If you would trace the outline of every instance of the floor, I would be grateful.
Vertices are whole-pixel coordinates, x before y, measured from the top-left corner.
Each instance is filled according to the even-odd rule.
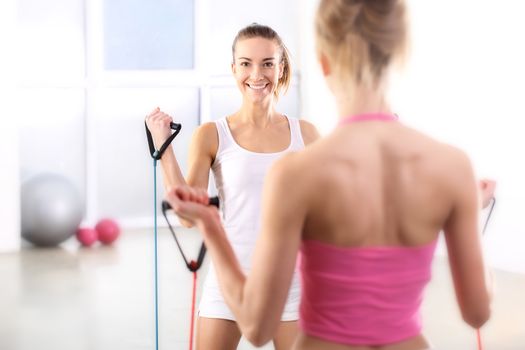
[[[58,248],[44,249],[24,248],[20,253],[0,254],[0,350],[66,349],[85,350],[126,349],[131,350],[154,349],[154,311],[153,236],[150,231],[126,231],[112,247],[98,246],[90,248],[80,248],[73,238]],[[160,230],[159,235],[159,349],[188,349],[188,342],[192,276],[185,268],[172,238],[166,230]],[[476,349],[475,332],[462,322],[455,302],[446,260],[442,257],[435,257],[433,279],[428,288],[423,309],[424,331],[436,349]],[[493,316],[482,332],[485,350],[525,350],[525,276],[494,270],[496,286]],[[180,232],[181,241],[189,253],[198,251],[200,239],[198,234],[185,230]],[[238,348],[244,350],[253,348],[244,340]],[[206,265],[198,278],[198,286],[202,283]],[[262,349],[273,349],[271,344]]]

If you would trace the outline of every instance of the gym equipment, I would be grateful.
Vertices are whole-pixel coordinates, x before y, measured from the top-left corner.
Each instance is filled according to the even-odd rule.
[[[42,246],[46,247],[55,246],[61,243],[74,235],[83,217],[83,206],[78,192],[74,185],[66,178],[60,175],[51,173],[35,176],[26,180],[21,187],[21,225],[22,237],[36,246]]]
[[[201,245],[198,256],[197,261],[194,260],[188,261],[173,229],[168,219],[166,212],[171,209],[172,209],[170,205],[167,201],[162,201],[162,209],[163,215],[168,225],[170,231],[182,256],[184,262],[188,269],[192,272],[196,272],[201,266],[203,262],[206,252],[206,248],[204,244]],[[215,206],[219,209],[219,201],[218,197],[211,197],[209,200],[209,205]]]
[[[96,230],[92,228],[86,227],[79,227],[76,232],[76,236],[78,240],[83,246],[88,247],[89,247],[95,243],[98,239],[98,234]]]
[[[162,155],[181,130],[181,124],[171,122],[170,127],[174,131],[171,135],[157,151],[155,148],[153,138],[145,121],[145,128],[150,154],[153,159],[154,197],[154,267],[155,309],[155,338],[156,350],[158,350],[158,330],[159,326],[158,313],[158,236],[157,213],[157,190],[156,171],[157,161],[161,159]],[[169,227],[188,269],[193,273],[193,287],[190,330],[189,349],[193,348],[194,311],[195,303],[196,284],[197,272],[203,262],[206,250],[204,242],[201,245],[197,261],[192,260],[188,262],[176,236],[166,216],[166,211],[171,208],[167,202],[162,202],[162,210]],[[218,198],[210,199],[210,204],[218,205]]]
[[[170,205],[167,201],[162,201],[162,209],[163,215],[168,225],[170,231],[174,239],[183,259],[188,270],[193,273],[193,278],[192,297],[191,308],[190,331],[189,350],[192,350],[194,327],[195,306],[196,300],[197,278],[197,272],[201,267],[205,257],[206,249],[204,243],[202,243],[199,252],[197,260],[192,260],[188,261],[173,229],[168,219],[166,212],[170,209],[172,209]],[[213,205],[219,208],[219,201],[218,197],[210,197],[209,200],[209,205]]]
[[[158,237],[157,214],[157,191],[156,172],[157,160],[161,159],[162,155],[169,145],[181,130],[181,124],[171,123],[170,127],[175,131],[164,143],[159,150],[156,151],[151,133],[148,128],[146,122],[144,122],[150,154],[153,159],[154,197],[154,270],[154,274],[155,316],[155,349],[158,350],[158,277]]]
[[[95,229],[98,235],[98,240],[103,244],[107,245],[111,244],[119,237],[120,233],[120,227],[116,221],[109,218],[104,218],[106,219],[102,219],[96,224]]]
[[[496,203],[496,200],[494,196],[491,200],[490,208],[482,230],[482,235],[484,235],[491,216]],[[481,334],[479,327],[476,331],[477,338],[477,342],[478,350],[482,350],[483,349],[481,335]]]

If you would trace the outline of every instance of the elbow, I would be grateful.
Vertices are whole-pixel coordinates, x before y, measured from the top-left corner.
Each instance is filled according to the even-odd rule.
[[[250,343],[256,347],[261,347],[267,344],[272,338],[272,337],[267,335],[260,331],[256,330],[252,331],[251,331],[244,334],[246,338]]]
[[[490,290],[486,288],[483,292],[480,287],[474,294],[474,292],[462,295],[462,298],[458,299],[463,320],[466,323],[475,329],[481,328],[491,317],[491,304],[492,294]]]
[[[242,304],[241,308],[237,309],[235,313],[238,325],[244,337],[255,347],[261,347],[265,345],[273,339],[277,333],[281,318],[283,308],[275,307],[270,306],[268,302],[262,301],[255,301],[253,297],[248,298],[252,303],[240,303]],[[285,300],[283,299],[283,305]]]
[[[254,322],[253,324],[243,330],[243,334],[250,343],[256,347],[261,347],[268,343],[273,338],[273,334],[268,329],[268,327],[265,327],[262,323]]]
[[[489,304],[485,307],[481,308],[468,312],[463,313],[463,320],[473,328],[478,329],[482,327],[490,318],[491,314],[491,310]]]

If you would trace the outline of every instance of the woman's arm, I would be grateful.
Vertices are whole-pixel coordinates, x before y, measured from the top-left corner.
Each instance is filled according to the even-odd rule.
[[[478,216],[480,209],[480,201],[478,195],[478,188],[470,162],[466,156],[462,154],[454,167],[455,173],[454,186],[455,202],[444,229],[450,265],[457,298],[463,318],[468,324],[475,328],[481,327],[490,317],[490,289],[487,271],[483,260],[481,244],[481,238],[478,225]]]
[[[315,126],[311,123],[304,120],[299,120],[301,131],[301,132],[305,146],[306,146],[314,142],[320,138],[320,135],[318,131]]]
[[[173,120],[172,117],[162,111],[157,106],[146,118],[146,124],[151,133],[155,147],[158,150],[171,134],[170,124]],[[165,150],[160,162],[162,168],[163,180],[165,189],[166,189],[187,184],[181,171],[171,145]]]
[[[256,245],[252,263],[252,269],[249,276],[244,275],[223,229],[215,209],[204,205],[208,199],[205,191],[192,188],[178,188],[168,194],[167,199],[178,215],[196,224],[203,233],[206,245],[213,261],[224,298],[234,315],[242,333],[257,347],[271,340],[277,330],[284,307],[296,265],[296,260],[301,240],[302,228],[307,206],[297,183],[296,171],[291,172],[294,155],[288,155],[274,164],[266,177],[263,198],[262,228]]]
[[[162,170],[164,186],[167,191],[172,188],[187,185],[202,188],[207,188],[208,186],[210,168],[216,154],[218,146],[218,137],[214,123],[207,123],[200,126],[194,131],[189,148],[188,165],[189,170],[186,179],[183,176],[176,156],[171,145],[165,151],[160,161]],[[154,140],[155,147],[158,149],[162,144],[171,134],[170,123],[174,120],[168,115],[157,108],[147,117],[146,122]],[[187,227],[191,227],[193,225],[181,219],[182,224]]]

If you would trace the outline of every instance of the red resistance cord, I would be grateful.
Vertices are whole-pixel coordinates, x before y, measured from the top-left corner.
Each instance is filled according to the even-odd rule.
[[[477,340],[478,350],[483,350],[483,348],[481,338],[480,329],[477,329]]]
[[[490,207],[484,226],[482,230],[482,234],[484,234],[486,230],[488,224],[491,217],[491,215],[496,203],[496,200],[494,196],[491,200],[492,204],[491,203]],[[477,332],[477,340],[478,350],[483,350],[483,348],[480,330],[478,327]]]
[[[191,312],[190,331],[189,346],[189,350],[193,350],[194,329],[195,319],[194,321],[195,311],[196,296],[197,280],[197,271],[193,271],[193,284],[192,293]],[[193,260],[190,264],[196,264]]]

